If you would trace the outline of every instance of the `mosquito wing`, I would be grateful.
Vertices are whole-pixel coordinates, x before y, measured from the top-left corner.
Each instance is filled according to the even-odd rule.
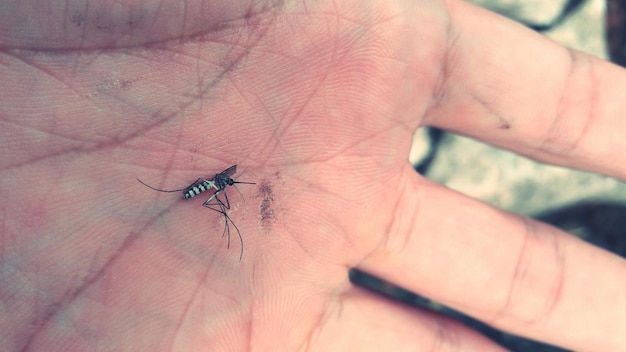
[[[232,166],[223,171],[218,174],[219,177],[221,177],[229,179],[235,174],[237,169],[237,165],[232,165]]]

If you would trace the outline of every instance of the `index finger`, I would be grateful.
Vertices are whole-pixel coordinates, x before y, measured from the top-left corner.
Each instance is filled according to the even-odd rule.
[[[451,19],[446,59],[442,62],[440,79],[435,100],[425,117],[425,124],[456,132],[505,148],[541,161],[598,172],[622,179],[626,179],[626,155],[620,151],[626,149],[626,127],[623,122],[626,111],[626,70],[588,55],[564,48],[548,39],[522,26],[464,2],[450,2],[449,10]]]

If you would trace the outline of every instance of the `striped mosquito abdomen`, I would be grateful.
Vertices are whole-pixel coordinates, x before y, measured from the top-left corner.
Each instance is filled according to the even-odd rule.
[[[217,189],[214,182],[204,179],[203,178],[202,182],[198,183],[190,188],[183,196],[183,199],[187,200],[188,199],[192,198],[212,188],[213,188]]]

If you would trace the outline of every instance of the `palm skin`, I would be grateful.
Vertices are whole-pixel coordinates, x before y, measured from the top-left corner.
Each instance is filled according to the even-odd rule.
[[[86,12],[15,5],[2,30],[4,50],[0,89],[7,103],[1,109],[3,151],[0,186],[3,222],[0,252],[0,342],[10,350],[236,351],[321,350],[419,350],[423,349],[497,351],[501,348],[460,325],[425,312],[409,310],[351,287],[346,272],[356,266],[516,333],[581,350],[625,347],[616,323],[625,316],[614,307],[626,307],[624,298],[581,306],[581,284],[598,271],[596,290],[607,294],[623,292],[624,284],[614,282],[626,272],[624,261],[586,245],[550,227],[500,211],[447,190],[418,176],[406,161],[414,130],[426,124],[447,128],[551,162],[590,169],[625,178],[626,169],[596,161],[603,147],[581,138],[574,110],[603,102],[589,99],[571,107],[567,103],[589,87],[574,72],[560,69],[546,80],[541,67],[516,66],[509,60],[498,61],[496,36],[474,46],[471,31],[481,32],[481,20],[496,23],[506,35],[522,38],[515,47],[547,50],[545,66],[568,61],[569,53],[514,25],[462,3],[429,1],[402,4],[322,1],[279,5],[198,4],[127,7],[123,17],[112,9],[96,6]],[[229,188],[230,216],[242,233],[244,245],[243,260],[239,261],[239,241],[222,238],[223,217],[200,206],[205,199],[181,200],[182,194],[156,192],[134,181],[137,177],[160,189],[182,188],[199,177],[209,177],[235,163],[243,180],[257,185],[240,185],[241,196]],[[515,110],[513,106],[532,98],[549,116],[574,115],[560,139],[554,137],[535,109]],[[592,125],[608,129],[623,105],[599,112]],[[586,320],[602,319],[590,330],[570,319],[587,308]],[[25,12],[35,19],[30,28],[12,19]],[[606,64],[594,62],[610,76],[625,74]],[[565,259],[572,257],[585,258],[585,267]],[[466,52],[486,53],[482,58],[462,56]],[[494,251],[496,238],[508,238]],[[510,93],[496,101],[498,89]]]

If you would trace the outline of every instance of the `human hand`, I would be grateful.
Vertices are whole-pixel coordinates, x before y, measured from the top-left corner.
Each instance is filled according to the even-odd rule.
[[[3,153],[0,188],[3,201],[0,251],[0,344],[8,350],[148,350],[152,351],[281,350],[428,350],[498,351],[502,349],[461,324],[379,298],[350,285],[346,271],[354,266],[513,333],[578,350],[602,351],[626,349],[622,326],[626,320],[625,261],[543,224],[504,212],[449,190],[416,174],[407,162],[412,133],[420,126],[435,126],[458,132],[547,162],[597,171],[624,180],[626,176],[622,123],[626,75],[620,68],[560,47],[518,25],[462,2],[320,2],[272,6],[261,4],[166,3],[118,4],[119,8],[95,2],[43,7],[17,2],[5,4],[0,23],[0,41],[3,45],[0,112]],[[242,180],[258,184],[239,188],[243,197],[229,189],[232,220],[241,231],[245,248],[241,263],[236,240],[227,251],[221,215],[201,207],[202,200],[181,200],[181,194],[155,192],[135,182],[136,177],[162,189],[181,188],[198,177],[208,177],[236,163]]]

